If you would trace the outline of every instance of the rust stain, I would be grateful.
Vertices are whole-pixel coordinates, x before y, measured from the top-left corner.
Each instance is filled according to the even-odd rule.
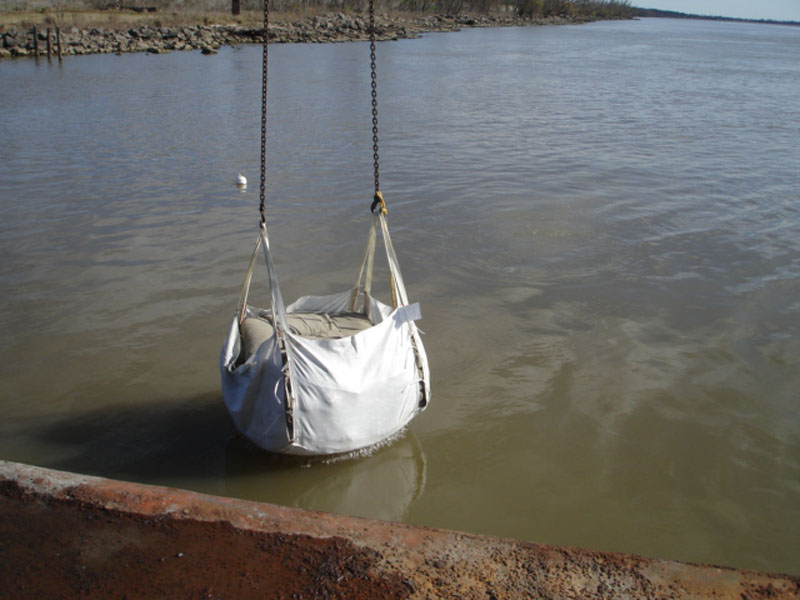
[[[800,578],[658,560],[629,555],[555,547],[274,506],[171,489],[69,474],[0,461],[0,598],[242,598],[388,598],[457,598],[486,600],[493,598],[730,598],[753,600],[764,598],[800,598]]]

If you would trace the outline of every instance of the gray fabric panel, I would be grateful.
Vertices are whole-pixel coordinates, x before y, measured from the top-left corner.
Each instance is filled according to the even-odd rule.
[[[288,313],[287,317],[289,330],[296,335],[321,339],[336,339],[351,336],[372,326],[368,318],[360,313],[347,313],[339,315],[334,315],[310,313]],[[245,357],[251,356],[261,344],[273,335],[274,330],[270,320],[263,318],[247,317],[240,326],[242,339],[243,353]]]
[[[331,317],[335,325],[339,332],[339,335],[333,336],[338,338],[350,336],[368,328],[372,325],[369,319],[362,314],[358,313],[349,313],[351,314],[335,315]]]
[[[241,323],[240,327],[242,342],[242,356],[247,357],[251,356],[258,348],[261,344],[272,336],[274,330],[272,324],[263,318],[247,318]]]

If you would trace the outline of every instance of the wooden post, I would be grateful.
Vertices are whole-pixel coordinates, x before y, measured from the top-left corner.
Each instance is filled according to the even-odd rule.
[[[58,57],[60,63],[62,60],[62,49],[60,33],[60,27],[56,27],[56,37],[57,45]]]
[[[49,61],[51,58],[52,51],[51,46],[51,30],[49,26],[47,29],[47,57]]]
[[[232,0],[232,14],[235,15],[239,15],[240,13],[240,0]]]
[[[34,55],[38,60],[39,54],[39,48],[38,31],[36,25],[34,25],[33,28],[34,50]]]

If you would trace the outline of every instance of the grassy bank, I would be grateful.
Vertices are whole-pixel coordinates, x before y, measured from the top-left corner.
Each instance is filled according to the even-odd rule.
[[[0,59],[36,56],[43,53],[46,40],[59,42],[58,51],[64,55],[73,55],[140,52],[159,54],[176,50],[199,50],[212,55],[220,46],[260,43],[262,39],[262,13],[255,5],[244,6],[237,16],[221,9],[218,0],[187,2],[180,5],[171,0],[163,0],[156,7],[143,3],[149,0],[136,0],[137,4],[104,8],[95,0],[42,0],[30,0],[7,7],[0,15]],[[486,10],[430,13],[422,8],[410,11],[405,5],[411,0],[396,0],[392,8],[382,4],[376,16],[376,35],[378,40],[393,40],[413,38],[427,32],[457,30],[463,27],[499,27],[582,23],[605,18],[625,18],[625,14],[609,13],[603,16],[588,8],[597,6],[616,7],[628,5],[614,1],[610,2],[551,0],[524,0],[524,5],[482,6]],[[364,40],[369,36],[363,5],[357,10],[342,4],[342,0],[327,0],[305,6],[274,0],[269,35],[272,43],[325,43]],[[554,12],[557,1],[560,8]]]
[[[262,0],[240,0],[240,14],[232,15],[232,0],[124,0],[111,2],[106,0],[25,0],[0,3],[0,27],[30,28],[34,25],[87,28],[98,27],[113,29],[142,26],[167,27],[210,24],[257,26],[262,20]],[[421,15],[440,14],[455,15],[464,14],[518,16],[530,19],[562,17],[569,19],[590,19],[631,18],[636,11],[627,1],[608,0],[377,0],[378,11],[397,17],[415,18]],[[366,1],[359,0],[271,0],[271,22],[282,23],[334,12],[356,15],[366,13]]]

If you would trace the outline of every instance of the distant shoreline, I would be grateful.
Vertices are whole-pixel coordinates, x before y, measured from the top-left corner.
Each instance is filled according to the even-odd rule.
[[[783,21],[768,19],[753,19],[732,17],[701,15],[656,9],[636,8],[637,12],[635,16],[649,18],[667,18],[716,21],[733,22],[760,24],[786,25],[791,26],[800,26],[800,21]]]

